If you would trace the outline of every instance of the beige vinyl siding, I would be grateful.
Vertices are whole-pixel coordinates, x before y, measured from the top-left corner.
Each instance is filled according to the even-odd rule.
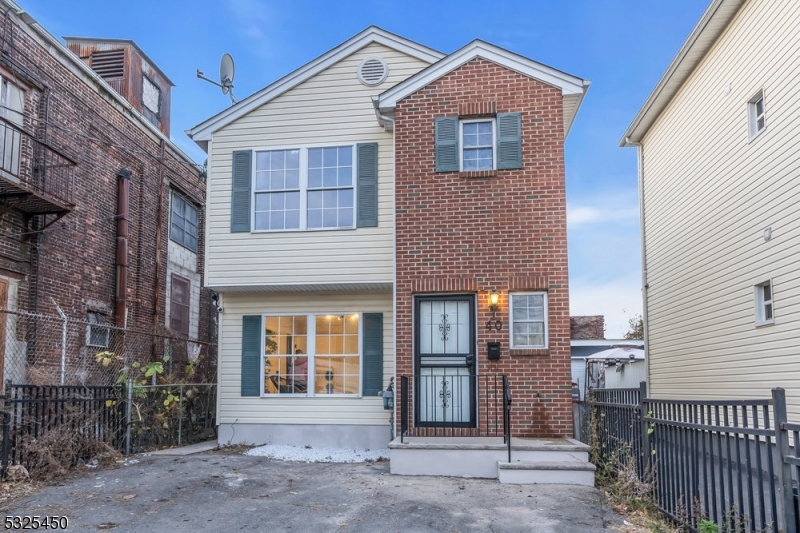
[[[773,386],[786,388],[791,420],[800,421],[800,192],[800,101],[796,81],[800,76],[799,3],[751,0],[740,11],[643,140],[643,190],[647,280],[650,383],[652,396],[693,398],[768,397]],[[775,324],[757,328],[754,285],[772,279]],[[747,103],[762,88],[765,94],[766,130],[750,141]],[[765,228],[772,227],[772,239],[765,242],[763,235]]]
[[[224,312],[221,316],[221,328],[218,371],[219,387],[218,424],[240,423],[245,424],[337,424],[366,425],[387,424],[387,432],[390,412],[383,409],[382,397],[283,397],[279,396],[263,397],[241,397],[241,332],[243,316],[280,313],[292,314],[315,313],[352,313],[383,312],[384,336],[384,388],[394,374],[392,292],[352,292],[328,294],[290,293],[276,294],[232,293],[223,295]]]
[[[214,287],[250,285],[281,285],[323,283],[393,282],[393,204],[393,137],[378,124],[371,98],[427,66],[424,62],[374,42],[214,134],[213,140],[207,208],[208,236],[206,273],[208,285]],[[379,227],[348,230],[286,231],[255,233],[230,233],[231,153],[236,150],[302,147],[310,145],[354,144],[364,142],[379,142]],[[389,78],[378,87],[366,87],[357,78],[357,68],[363,59],[372,55],[382,57],[388,64]]]

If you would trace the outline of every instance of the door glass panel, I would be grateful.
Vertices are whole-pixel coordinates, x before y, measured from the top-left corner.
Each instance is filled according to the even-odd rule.
[[[470,307],[468,301],[424,301],[420,303],[419,347],[421,355],[448,354],[454,354],[465,355],[471,353],[470,338]]]

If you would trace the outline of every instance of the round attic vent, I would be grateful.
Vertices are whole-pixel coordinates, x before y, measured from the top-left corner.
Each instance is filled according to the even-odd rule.
[[[368,57],[361,62],[358,69],[358,77],[361,82],[368,86],[375,86],[381,84],[386,78],[388,74],[388,66],[384,60],[378,57]]]

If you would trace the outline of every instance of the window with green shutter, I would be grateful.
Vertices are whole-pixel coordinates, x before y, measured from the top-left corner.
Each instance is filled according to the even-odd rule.
[[[492,116],[463,119],[456,117],[440,117],[435,120],[435,160],[437,172],[472,171],[486,171],[522,168],[521,125],[521,115],[517,113],[503,113]]]

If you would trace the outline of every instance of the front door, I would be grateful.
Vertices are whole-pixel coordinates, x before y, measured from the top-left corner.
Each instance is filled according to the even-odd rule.
[[[416,425],[420,427],[475,427],[476,420],[475,409],[476,384],[475,371],[475,298],[471,295],[457,296],[419,296],[415,298],[415,411]]]

